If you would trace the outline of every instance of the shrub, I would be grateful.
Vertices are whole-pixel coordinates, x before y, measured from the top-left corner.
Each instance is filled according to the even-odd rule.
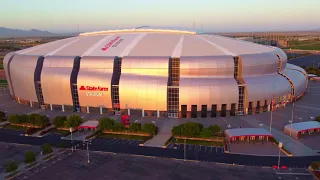
[[[313,170],[317,170],[320,169],[320,162],[317,162],[315,161],[311,163],[311,167]]]
[[[24,159],[25,163],[31,163],[35,161],[36,161],[36,157],[34,152],[30,151],[27,151],[25,154],[25,161]]]
[[[38,115],[40,116],[36,117],[33,125],[43,127],[47,126],[50,122],[50,121],[49,117],[48,117],[44,115]]]
[[[200,133],[200,137],[203,138],[209,138],[213,136],[213,131],[208,128],[203,128]]]
[[[314,119],[319,122],[320,122],[320,116],[318,116]]]
[[[139,123],[131,123],[129,127],[129,130],[133,132],[140,132],[141,130],[141,124]]]
[[[181,128],[181,134],[182,136],[191,137],[198,137],[200,134],[201,129],[202,125],[198,123],[190,122],[186,122],[188,123],[183,124]]]
[[[26,122],[32,125],[34,125],[37,118],[39,118],[40,115],[38,114],[31,114],[27,115],[27,117]]]
[[[172,131],[171,132],[173,136],[181,136],[181,126],[173,126]]]
[[[221,133],[221,129],[218,125],[214,124],[215,125],[211,125],[207,128],[213,132],[213,134],[216,134]]]
[[[115,123],[113,126],[113,130],[116,131],[122,131],[126,128],[122,125],[124,124],[119,123]]]
[[[50,144],[46,143],[41,146],[42,152],[44,155],[47,154],[49,154],[53,152]]]
[[[17,164],[13,161],[8,162],[6,163],[6,167],[4,168],[6,168],[6,172],[9,173],[17,170],[18,168]]]
[[[38,131],[40,129],[36,128],[28,128],[26,131],[26,132],[27,135],[31,135]]]
[[[6,116],[5,112],[0,111],[0,122],[6,121]]]
[[[114,128],[115,122],[113,119],[105,118],[101,118],[99,121],[98,129],[99,128],[101,130],[112,130]]]
[[[20,123],[18,124],[23,124],[28,123],[28,115],[24,114],[20,115],[18,115],[18,116]]]
[[[20,120],[19,115],[9,115],[8,117],[8,121],[12,124],[20,124]]]
[[[65,127],[70,128],[75,128],[79,126],[83,121],[81,117],[82,116],[76,115],[71,115],[67,117],[67,120],[65,124]]]
[[[67,117],[65,116],[56,116],[53,121],[53,125],[57,128],[64,127],[65,123],[66,123]]]
[[[52,128],[50,128],[46,130],[41,131],[39,135],[41,136],[55,129],[53,126]]]
[[[142,127],[142,132],[152,134],[150,135],[155,135],[156,133],[157,128],[154,124],[150,123],[146,123],[148,124],[144,124]]]

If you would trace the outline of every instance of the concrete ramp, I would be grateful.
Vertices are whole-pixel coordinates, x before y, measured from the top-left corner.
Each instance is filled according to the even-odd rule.
[[[165,143],[171,136],[171,131],[173,126],[178,125],[178,121],[174,119],[165,119],[163,120],[167,122],[164,122],[160,128],[159,129],[158,134],[151,139],[144,143],[144,146],[158,147],[162,147]]]

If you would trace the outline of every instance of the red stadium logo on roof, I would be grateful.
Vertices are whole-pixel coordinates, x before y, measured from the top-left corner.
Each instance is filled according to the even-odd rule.
[[[118,40],[120,39],[120,36],[118,36],[112,40],[108,43],[102,48],[101,47],[101,51],[105,51],[110,47]]]
[[[94,91],[108,91],[108,88],[99,86],[80,86],[79,90]]]

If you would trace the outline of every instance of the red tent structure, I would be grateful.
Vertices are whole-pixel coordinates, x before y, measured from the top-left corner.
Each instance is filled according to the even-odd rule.
[[[96,130],[99,123],[97,120],[90,120],[85,122],[76,128],[79,130],[82,129],[88,130],[86,129]]]

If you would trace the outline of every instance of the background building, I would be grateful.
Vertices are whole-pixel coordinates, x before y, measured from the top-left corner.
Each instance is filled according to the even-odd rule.
[[[145,116],[194,117],[208,117],[251,114],[270,110],[270,104],[278,107],[303,95],[307,87],[307,76],[305,71],[301,68],[287,63],[287,56],[281,49],[215,35],[197,34],[191,31],[153,29],[144,27],[128,30],[120,30],[86,33],[79,36],[56,41],[8,54],[4,60],[5,72],[9,83],[10,93],[18,102],[49,109],[103,113],[114,111]]]

